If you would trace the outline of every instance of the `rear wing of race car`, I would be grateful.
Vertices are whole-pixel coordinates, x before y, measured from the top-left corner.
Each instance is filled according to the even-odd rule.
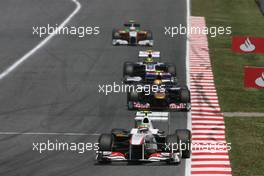
[[[149,55],[150,53],[152,56],[152,58],[160,58],[160,51],[139,51],[139,58],[147,58]]]
[[[144,120],[142,119],[147,118],[151,121],[164,121],[164,122],[168,121],[169,117],[169,112],[150,112],[138,111],[136,114],[135,120]]]

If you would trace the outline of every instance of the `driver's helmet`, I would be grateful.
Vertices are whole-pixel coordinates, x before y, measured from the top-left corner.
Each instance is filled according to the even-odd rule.
[[[155,79],[154,81],[154,85],[161,85],[162,84],[162,80],[160,79]]]
[[[153,54],[148,54],[148,56],[145,60],[146,63],[150,63],[154,61],[152,55]]]
[[[138,127],[139,129],[144,128],[149,128],[149,124],[141,122],[141,123],[138,124]]]

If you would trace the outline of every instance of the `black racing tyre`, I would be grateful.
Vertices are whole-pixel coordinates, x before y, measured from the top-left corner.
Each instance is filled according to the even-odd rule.
[[[176,76],[176,69],[175,65],[169,65],[168,67],[168,71],[172,76]]]
[[[180,93],[180,102],[183,103],[190,103],[190,93],[188,89],[189,88],[181,88]]]
[[[127,106],[128,110],[135,110],[134,105],[133,107],[133,102],[129,101],[128,100]]]
[[[138,101],[139,99],[139,93],[135,91],[131,91],[133,92],[129,92],[128,95],[128,101]]]
[[[151,31],[148,31],[147,34],[146,39],[149,40],[153,40],[153,36]]]
[[[101,134],[101,136],[100,136],[98,141],[99,145],[97,146],[99,146],[99,150],[102,151],[112,151],[113,138],[112,134]]]
[[[120,39],[120,33],[119,35],[118,30],[114,29],[112,31],[112,39]]]
[[[178,152],[178,144],[179,140],[177,135],[175,134],[169,134],[171,135],[167,135],[165,141],[167,146],[170,146],[166,148],[166,152],[167,151],[175,153]]]
[[[175,133],[178,137],[180,143],[179,145],[181,146],[179,146],[182,152],[182,158],[187,159],[185,158],[190,158],[191,152],[191,134],[190,130],[186,129],[177,129],[175,132]]]
[[[133,76],[134,74],[134,66],[133,62],[125,62],[123,66],[123,74],[124,78],[126,76]]]
[[[176,66],[173,64],[169,63],[165,63],[165,64],[167,67],[167,72],[171,74],[171,75],[175,77],[176,75]]]

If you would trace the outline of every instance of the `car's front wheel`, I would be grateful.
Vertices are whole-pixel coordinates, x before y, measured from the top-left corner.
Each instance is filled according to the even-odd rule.
[[[112,151],[113,138],[112,134],[101,134],[101,136],[100,136],[98,141],[99,145],[99,150],[102,151]]]

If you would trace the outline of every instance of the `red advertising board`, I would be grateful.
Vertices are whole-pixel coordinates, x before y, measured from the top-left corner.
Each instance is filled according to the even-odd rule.
[[[243,53],[263,53],[264,55],[264,37],[256,37],[238,36],[233,36],[232,39],[232,49],[234,52]]]
[[[264,88],[264,67],[250,67],[246,66],[245,68],[244,66],[244,86],[247,88]]]

